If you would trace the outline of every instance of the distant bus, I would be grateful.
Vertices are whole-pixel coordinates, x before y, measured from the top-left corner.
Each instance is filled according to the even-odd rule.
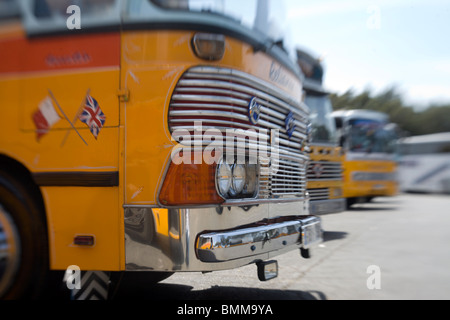
[[[324,71],[320,59],[315,58],[307,52],[297,48],[297,57],[299,65],[305,75],[304,83],[305,103],[310,108],[311,131],[310,160],[307,172],[307,188],[310,198],[310,214],[318,214],[337,213],[345,210],[345,200],[342,196],[342,189],[343,185],[342,178],[342,148],[338,146],[337,132],[334,120],[331,116],[333,109],[328,93],[322,84]]]
[[[344,182],[343,195],[346,200],[348,208],[355,203],[368,202],[374,197],[383,196],[394,196],[397,192],[396,168],[395,141],[396,143],[395,125],[390,123],[387,115],[383,113],[367,110],[340,110],[332,113],[332,116],[335,120],[340,137],[340,144],[344,148],[345,154],[343,165],[344,171],[343,178]]]
[[[399,187],[401,191],[408,192],[439,193],[443,193],[450,194],[450,132],[446,132],[405,138],[399,141],[398,147],[400,155],[400,160],[398,169]]]

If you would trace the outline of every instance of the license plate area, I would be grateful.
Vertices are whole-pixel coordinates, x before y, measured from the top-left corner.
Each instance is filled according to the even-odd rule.
[[[304,248],[308,248],[323,241],[321,224],[320,219],[316,218],[302,225],[302,247]]]

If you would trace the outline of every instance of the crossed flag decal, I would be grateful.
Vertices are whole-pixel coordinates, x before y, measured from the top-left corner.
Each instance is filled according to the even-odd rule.
[[[39,107],[32,115],[33,121],[36,127],[36,137],[38,141],[46,134],[47,134],[53,125],[58,122],[61,118],[53,105],[56,105],[61,114],[69,123],[83,142],[87,145],[87,143],[83,138],[74,125],[78,119],[79,120],[85,123],[88,127],[93,136],[97,139],[99,132],[103,128],[106,118],[98,103],[90,94],[90,90],[88,90],[73,120],[71,122],[59,104],[52,92],[48,90],[49,95],[44,100],[40,102]],[[63,146],[67,138],[71,131],[68,130],[62,142],[61,146]]]

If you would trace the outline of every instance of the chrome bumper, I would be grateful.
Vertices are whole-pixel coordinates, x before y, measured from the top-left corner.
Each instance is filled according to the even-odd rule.
[[[309,232],[321,232],[319,218],[308,215],[309,210],[307,200],[290,203],[267,204],[249,207],[203,208],[195,209],[158,209],[146,207],[125,207],[125,264],[126,270],[181,271],[210,271],[230,269],[249,264],[261,260],[267,260],[282,253],[311,245],[304,242],[308,237],[304,233],[308,225],[316,227],[309,228]]]
[[[311,200],[310,203],[310,214],[314,215],[316,214],[320,215],[321,214],[335,213],[345,211],[346,209],[346,203],[344,198],[339,199],[319,200]]]
[[[305,236],[304,230],[313,226],[316,233],[321,233],[320,224],[320,219],[312,216],[302,216],[289,221],[279,222],[263,222],[264,225],[239,228],[235,230],[208,233],[199,235],[196,247],[197,254],[200,260],[206,262],[216,262],[227,261],[274,251],[278,250],[282,248],[300,244],[304,247],[310,247],[313,243],[306,244],[304,240]]]

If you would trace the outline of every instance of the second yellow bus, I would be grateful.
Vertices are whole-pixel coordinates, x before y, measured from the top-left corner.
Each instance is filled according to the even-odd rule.
[[[343,195],[349,207],[356,203],[369,202],[375,197],[382,196],[394,196],[397,192],[395,149],[396,134],[391,125],[386,114],[380,112],[368,110],[341,110],[331,113],[334,119],[340,136],[340,144],[345,149],[345,154],[343,166],[344,170],[343,177],[344,182]]]

